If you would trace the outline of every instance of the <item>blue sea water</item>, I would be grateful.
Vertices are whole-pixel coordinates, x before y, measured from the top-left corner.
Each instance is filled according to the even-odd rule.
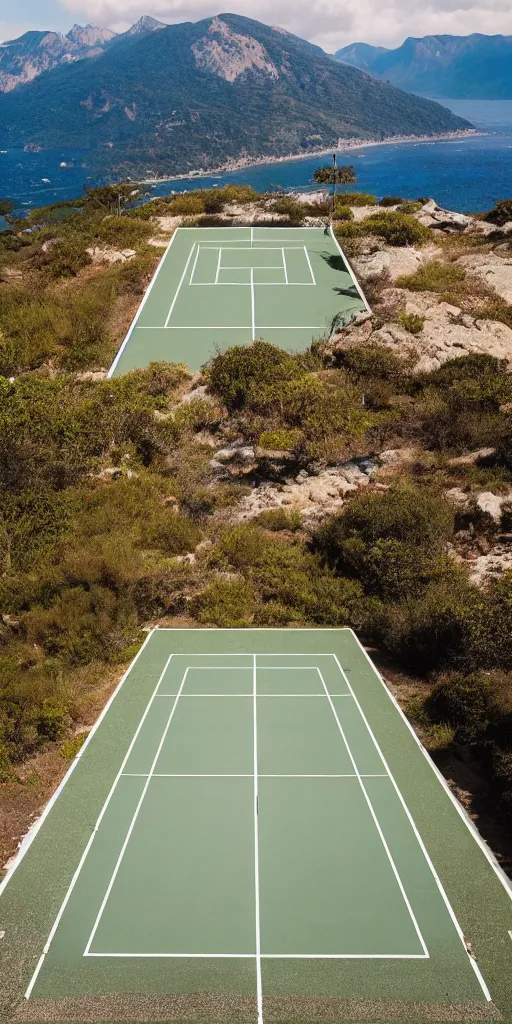
[[[358,177],[357,188],[379,195],[399,194],[406,198],[433,196],[442,205],[460,212],[477,212],[489,209],[497,200],[512,197],[512,100],[495,101],[473,100],[443,100],[443,104],[489,134],[466,139],[369,146],[339,152],[339,160],[355,164]],[[84,184],[98,184],[92,176],[87,150],[64,150],[33,153],[12,150],[0,153],[0,195],[12,198],[21,210],[81,196]],[[232,183],[249,184],[261,192],[276,188],[310,188],[313,171],[323,162],[322,156],[297,160],[263,165],[221,175],[163,182],[151,188],[151,195],[165,195],[171,192]]]

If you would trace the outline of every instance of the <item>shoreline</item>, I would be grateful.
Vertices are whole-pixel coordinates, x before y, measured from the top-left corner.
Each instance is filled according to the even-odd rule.
[[[282,156],[250,157],[243,157],[236,160],[229,161],[225,164],[208,170],[200,169],[177,175],[139,179],[133,179],[135,184],[144,185],[156,185],[169,182],[203,178],[228,173],[233,173],[247,168],[298,161],[331,154],[335,151],[341,153],[347,151],[370,147],[416,143],[426,143],[440,141],[456,141],[468,138],[488,136],[494,133],[473,129],[464,129],[457,131],[432,135],[416,136],[396,136],[382,140],[354,138],[345,140],[339,139],[336,151],[332,147],[315,149],[305,153],[294,153]]]

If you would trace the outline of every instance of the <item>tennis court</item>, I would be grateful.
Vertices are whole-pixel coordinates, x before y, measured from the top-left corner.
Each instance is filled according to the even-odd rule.
[[[512,1000],[510,976],[512,913],[510,890],[423,751],[351,630],[154,630],[116,692],[3,891],[0,906],[3,935],[0,950],[13,1021],[244,1021],[473,1021],[510,1019]]]
[[[227,228],[177,228],[110,371],[110,376],[145,367],[153,360],[183,362],[193,370],[199,369],[217,350],[263,338],[286,349],[303,350],[315,339],[329,333],[334,317],[350,318],[351,314],[365,311],[368,306],[350,266],[332,231],[326,233],[322,228],[231,227]]]

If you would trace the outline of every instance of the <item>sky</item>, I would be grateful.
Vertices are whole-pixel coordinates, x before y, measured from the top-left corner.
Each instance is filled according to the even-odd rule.
[[[30,29],[50,29],[67,32],[75,22],[107,26],[117,31],[124,31],[143,14],[149,14],[169,24],[228,12],[246,15],[272,25],[278,25],[316,43],[329,52],[356,41],[391,47],[400,45],[408,35],[446,34],[465,35],[474,32],[512,34],[512,3],[508,0],[16,0],[0,0],[0,40],[11,39]]]

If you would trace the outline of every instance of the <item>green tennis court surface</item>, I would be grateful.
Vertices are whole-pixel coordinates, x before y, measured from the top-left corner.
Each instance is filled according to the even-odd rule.
[[[8,1019],[23,1021],[182,1021],[205,1022],[422,1021],[512,1020],[512,909],[509,889],[416,740],[351,630],[154,630],[148,638],[7,885],[0,901],[0,957]]]
[[[334,317],[364,311],[367,305],[345,257],[332,233],[325,234],[323,228],[179,228],[175,233],[125,340],[110,370],[110,375],[119,375],[148,365],[153,360],[183,362],[193,370],[199,369],[217,350],[263,338],[286,349],[301,350],[329,331]]]

